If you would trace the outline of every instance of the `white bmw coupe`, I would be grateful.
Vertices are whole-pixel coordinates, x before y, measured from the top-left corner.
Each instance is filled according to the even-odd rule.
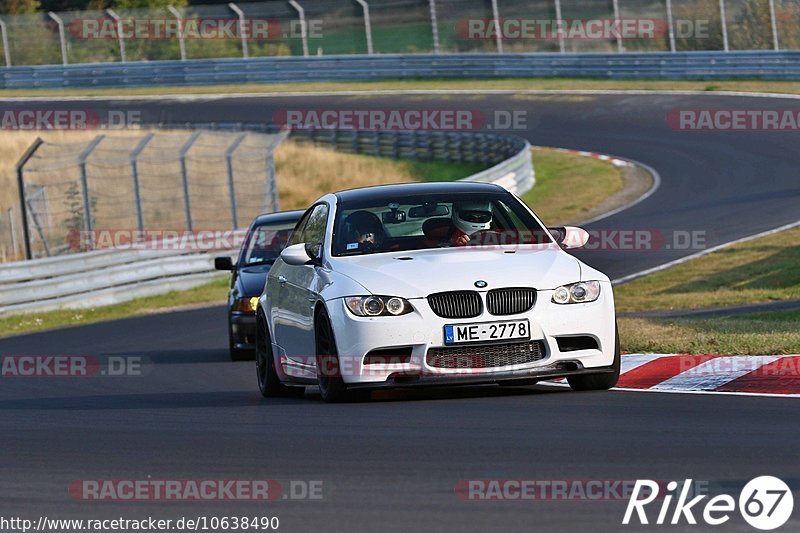
[[[388,185],[350,190],[323,196],[300,219],[289,242],[272,267],[258,304],[256,337],[258,385],[265,397],[302,392],[305,385],[318,385],[324,401],[337,402],[380,388],[488,383],[516,385],[564,377],[574,390],[605,390],[616,385],[620,370],[620,354],[612,288],[608,277],[566,253],[563,249],[584,246],[589,234],[578,228],[545,228],[533,212],[516,196],[496,185],[460,182]]]

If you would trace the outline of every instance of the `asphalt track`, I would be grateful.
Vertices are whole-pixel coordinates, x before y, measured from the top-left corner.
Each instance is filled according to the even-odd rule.
[[[3,379],[0,388],[0,439],[3,451],[0,490],[3,516],[96,518],[100,517],[277,515],[283,531],[533,531],[619,530],[626,502],[463,502],[453,490],[461,479],[611,480],[691,478],[710,482],[711,492],[738,494],[737,488],[756,475],[778,475],[791,485],[798,501],[800,469],[796,448],[800,435],[800,406],[795,399],[618,392],[580,394],[542,386],[505,390],[487,387],[382,393],[370,403],[325,406],[311,389],[303,399],[262,400],[256,391],[252,364],[227,362],[224,309],[213,308],[135,318],[0,340],[0,354],[142,356],[145,363],[143,377]],[[662,183],[652,196],[634,207],[591,225],[595,228],[705,232],[708,247],[796,221],[800,212],[799,133],[705,133],[673,131],[664,120],[672,109],[794,109],[797,101],[712,95],[523,95],[451,96],[313,96],[96,102],[34,103],[30,107],[141,109],[147,121],[266,120],[282,109],[361,109],[434,108],[528,111],[527,128],[516,132],[534,143],[603,152],[642,161],[659,171]],[[229,502],[84,502],[69,496],[69,482],[84,479],[149,479],[251,479],[322,480],[324,489],[321,501]],[[616,278],[685,256],[696,250],[586,252],[582,258]],[[751,531],[739,516],[721,529]],[[798,529],[798,510],[786,530]]]

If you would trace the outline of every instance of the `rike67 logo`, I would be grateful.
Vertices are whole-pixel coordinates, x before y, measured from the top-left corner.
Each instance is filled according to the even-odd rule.
[[[772,476],[760,476],[749,481],[744,487],[738,497],[738,502],[733,496],[725,494],[715,496],[703,502],[709,495],[703,494],[691,497],[693,483],[691,479],[686,479],[681,487],[675,480],[667,484],[665,494],[659,493],[663,485],[651,480],[637,480],[630,498],[622,523],[623,525],[636,524],[649,525],[653,515],[648,517],[645,507],[659,499],[661,505],[654,523],[659,525],[668,524],[674,525],[683,524],[695,525],[699,516],[706,525],[717,526],[727,523],[737,509],[747,523],[760,530],[774,530],[785,524],[791,517],[794,505],[792,492],[788,485],[780,479]],[[675,500],[674,508],[671,504]]]

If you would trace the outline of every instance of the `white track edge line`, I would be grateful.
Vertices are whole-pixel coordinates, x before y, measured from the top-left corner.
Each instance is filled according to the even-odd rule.
[[[713,391],[691,390],[661,390],[648,388],[644,389],[613,387],[610,391],[646,393],[679,394],[719,395],[736,396],[766,397],[771,398],[800,398],[800,394],[759,393],[731,391]],[[561,388],[569,388],[569,385],[564,383],[546,382],[542,381],[535,385],[540,385]]]

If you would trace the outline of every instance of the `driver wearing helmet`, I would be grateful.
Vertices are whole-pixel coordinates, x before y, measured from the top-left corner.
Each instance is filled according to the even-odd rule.
[[[463,201],[454,203],[452,217],[452,222],[454,226],[454,230],[451,236],[451,241],[454,246],[467,246],[474,235],[478,232],[487,230],[491,227],[492,218],[491,205],[490,201]]]
[[[374,214],[368,211],[361,210],[351,213],[345,220],[346,234],[349,242],[357,246],[361,250],[370,252],[379,248],[383,241],[384,233],[383,226],[379,218]]]

